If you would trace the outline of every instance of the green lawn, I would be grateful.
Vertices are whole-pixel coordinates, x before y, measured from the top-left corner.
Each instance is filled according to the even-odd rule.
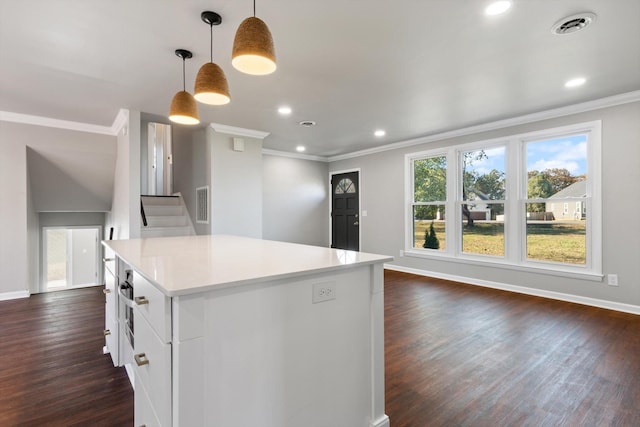
[[[575,264],[586,264],[586,227],[584,221],[548,221],[544,222],[528,223],[527,228],[527,258],[534,260],[548,261]],[[474,226],[470,228],[465,226],[463,230],[463,249],[465,253],[482,254],[500,256],[504,256],[504,230],[503,223],[493,222],[476,222]],[[415,224],[414,247],[421,248],[424,242],[425,232],[431,224],[431,220],[417,220]],[[440,251],[446,248],[444,228],[446,224],[442,221],[434,221],[434,227],[436,235],[440,242]]]

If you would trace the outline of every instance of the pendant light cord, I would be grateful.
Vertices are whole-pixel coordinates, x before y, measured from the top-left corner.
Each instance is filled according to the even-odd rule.
[[[253,15],[255,18],[256,14],[256,2],[257,1],[253,0]]]
[[[185,74],[185,59],[183,56],[182,60],[183,58],[183,91],[186,91]]]
[[[210,62],[213,63],[213,24],[210,24]]]

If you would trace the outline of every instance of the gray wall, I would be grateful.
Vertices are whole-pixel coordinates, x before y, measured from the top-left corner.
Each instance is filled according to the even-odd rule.
[[[640,157],[640,102],[629,104],[486,132],[363,156],[330,163],[329,169],[333,171],[361,168],[361,209],[368,211],[368,216],[361,220],[362,251],[391,255],[396,258],[393,264],[424,271],[525,287],[635,305],[640,305],[640,241],[640,222],[635,220],[635,212],[640,211],[640,199],[633,196],[640,180],[640,169],[637,164]],[[483,140],[594,120],[602,120],[603,274],[614,273],[619,275],[619,287],[612,287],[600,282],[516,271],[492,266],[478,266],[449,261],[408,257],[399,257],[399,251],[404,248],[404,154],[456,144]]]
[[[39,226],[36,213],[38,201],[29,186],[34,183],[28,178],[27,159],[27,147],[37,151],[76,153],[81,156],[88,152],[96,152],[109,153],[109,157],[102,161],[113,162],[115,158],[116,138],[111,136],[39,126],[0,121],[0,294],[25,293],[29,290],[37,289],[38,242],[37,235]]]
[[[263,238],[267,239],[329,247],[329,236],[328,163],[269,155],[263,155]]]
[[[219,133],[208,127],[207,132],[207,143],[210,148],[211,174],[210,184],[211,228],[211,234],[228,234],[258,238],[262,238],[262,140],[248,137],[241,137],[244,141],[244,151],[233,151],[233,135]]]

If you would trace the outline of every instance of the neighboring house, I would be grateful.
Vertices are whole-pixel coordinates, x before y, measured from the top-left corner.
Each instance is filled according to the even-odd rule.
[[[586,181],[579,181],[574,183],[548,198],[552,201],[546,203],[545,212],[553,212],[553,216],[556,220],[565,219],[582,220],[586,218]],[[578,198],[583,200],[574,200]]]

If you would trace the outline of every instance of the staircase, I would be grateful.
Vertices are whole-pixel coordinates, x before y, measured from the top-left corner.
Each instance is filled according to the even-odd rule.
[[[172,196],[141,196],[141,212],[142,218],[141,233],[141,237],[145,238],[190,235],[195,235],[195,231],[190,217],[180,193]]]

